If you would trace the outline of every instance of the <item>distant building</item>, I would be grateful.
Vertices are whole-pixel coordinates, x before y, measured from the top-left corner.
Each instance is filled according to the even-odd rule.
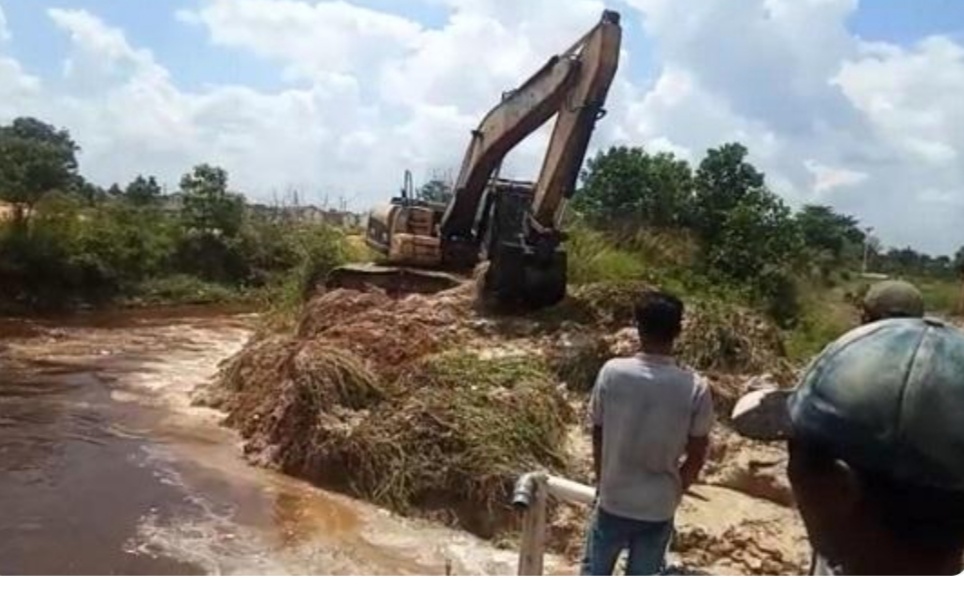
[[[292,220],[309,223],[323,224],[347,228],[353,228],[361,225],[361,216],[352,212],[332,209],[324,210],[315,206],[291,206],[283,207],[260,204],[252,204],[248,206],[252,212],[274,220]]]

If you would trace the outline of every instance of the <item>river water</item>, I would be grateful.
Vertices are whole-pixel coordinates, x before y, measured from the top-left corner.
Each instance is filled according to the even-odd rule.
[[[244,463],[236,434],[219,426],[219,413],[191,405],[191,392],[208,384],[220,362],[241,348],[251,333],[257,318],[234,311],[202,309],[170,309],[162,311],[122,312],[37,321],[0,319],[0,574],[297,574],[314,575],[383,574],[508,574],[514,572],[516,554],[498,550],[471,536],[422,522],[403,519],[367,505]]]

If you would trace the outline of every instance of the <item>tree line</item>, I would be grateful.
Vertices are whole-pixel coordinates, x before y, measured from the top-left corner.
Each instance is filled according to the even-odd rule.
[[[19,118],[0,128],[0,199],[7,204],[7,214],[0,217],[0,308],[19,310],[46,310],[102,303],[122,297],[185,300],[217,299],[287,281],[294,275],[303,278],[317,276],[316,267],[328,268],[343,259],[341,243],[333,229],[289,220],[269,220],[246,206],[246,197],[230,189],[228,172],[219,167],[201,163],[183,175],[176,191],[167,194],[153,176],[138,175],[122,189],[117,183],[106,189],[89,182],[78,171],[77,158],[80,148],[67,131],[33,118]]]
[[[0,127],[0,200],[9,204],[6,216],[0,212],[0,307],[13,304],[32,309],[101,301],[163,288],[196,289],[200,285],[242,290],[267,286],[294,270],[306,277],[317,275],[306,267],[325,268],[344,258],[342,243],[327,229],[268,220],[246,207],[246,196],[231,190],[227,171],[204,163],[185,173],[175,191],[168,194],[153,176],[138,175],[123,188],[116,183],[106,189],[88,181],[80,173],[76,156],[81,150],[68,131],[25,116]],[[954,257],[929,255],[910,248],[885,249],[861,227],[859,220],[825,205],[806,205],[795,212],[767,185],[765,175],[749,162],[746,147],[732,142],[709,150],[696,168],[669,153],[650,153],[639,147],[619,146],[600,152],[586,163],[572,209],[589,224],[621,239],[653,230],[675,232],[697,244],[696,272],[712,281],[745,287],[771,307],[775,317],[793,319],[794,291],[802,279],[828,282],[861,269],[867,260],[872,271],[901,276],[956,279],[964,268],[964,247]],[[417,192],[423,200],[444,203],[452,198],[451,180],[437,174]]]
[[[624,236],[651,229],[678,232],[691,236],[698,246],[700,272],[723,281],[744,285],[775,306],[791,306],[796,283],[802,278],[817,278],[826,282],[861,271],[867,261],[871,271],[899,276],[955,279],[964,269],[964,247],[954,257],[944,256],[934,257],[908,248],[884,250],[879,241],[862,228],[859,220],[825,205],[807,204],[795,212],[767,186],[765,175],[748,161],[748,150],[736,142],[709,149],[695,170],[685,161],[668,152],[652,154],[640,147],[620,146],[608,149],[589,160],[581,176],[582,185],[574,199],[574,207],[590,224]],[[779,316],[793,317],[793,311],[777,311]]]

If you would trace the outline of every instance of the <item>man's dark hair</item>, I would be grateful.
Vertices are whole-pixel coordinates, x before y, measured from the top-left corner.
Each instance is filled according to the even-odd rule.
[[[668,293],[657,291],[647,291],[642,294],[635,307],[634,312],[635,321],[641,340],[654,340],[664,343],[670,343],[678,337],[681,331],[684,309],[684,305],[680,299]]]
[[[862,485],[862,489],[868,502],[884,527],[897,539],[925,551],[935,552],[956,551],[964,547],[964,492],[940,489],[896,480],[876,472],[849,465]],[[837,455],[832,453],[828,447],[814,442],[806,442],[799,439],[793,442],[794,453],[801,457],[811,470],[827,470],[837,461]]]

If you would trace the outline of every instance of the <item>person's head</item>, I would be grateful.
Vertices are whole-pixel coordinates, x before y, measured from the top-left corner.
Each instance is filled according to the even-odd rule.
[[[861,321],[865,324],[876,322],[892,318],[924,318],[925,308],[922,294],[915,286],[907,282],[896,280],[887,280],[870,287],[861,304]]]
[[[684,306],[680,299],[668,293],[657,291],[647,291],[642,294],[635,307],[634,315],[641,345],[645,349],[666,350],[671,349],[682,329]]]
[[[932,319],[892,319],[860,327],[829,346],[809,367],[799,385],[791,391],[754,392],[739,401],[732,415],[734,429],[745,436],[763,440],[789,441],[788,473],[798,507],[815,550],[849,574],[909,573],[922,575],[960,572],[964,547],[964,332]]]

